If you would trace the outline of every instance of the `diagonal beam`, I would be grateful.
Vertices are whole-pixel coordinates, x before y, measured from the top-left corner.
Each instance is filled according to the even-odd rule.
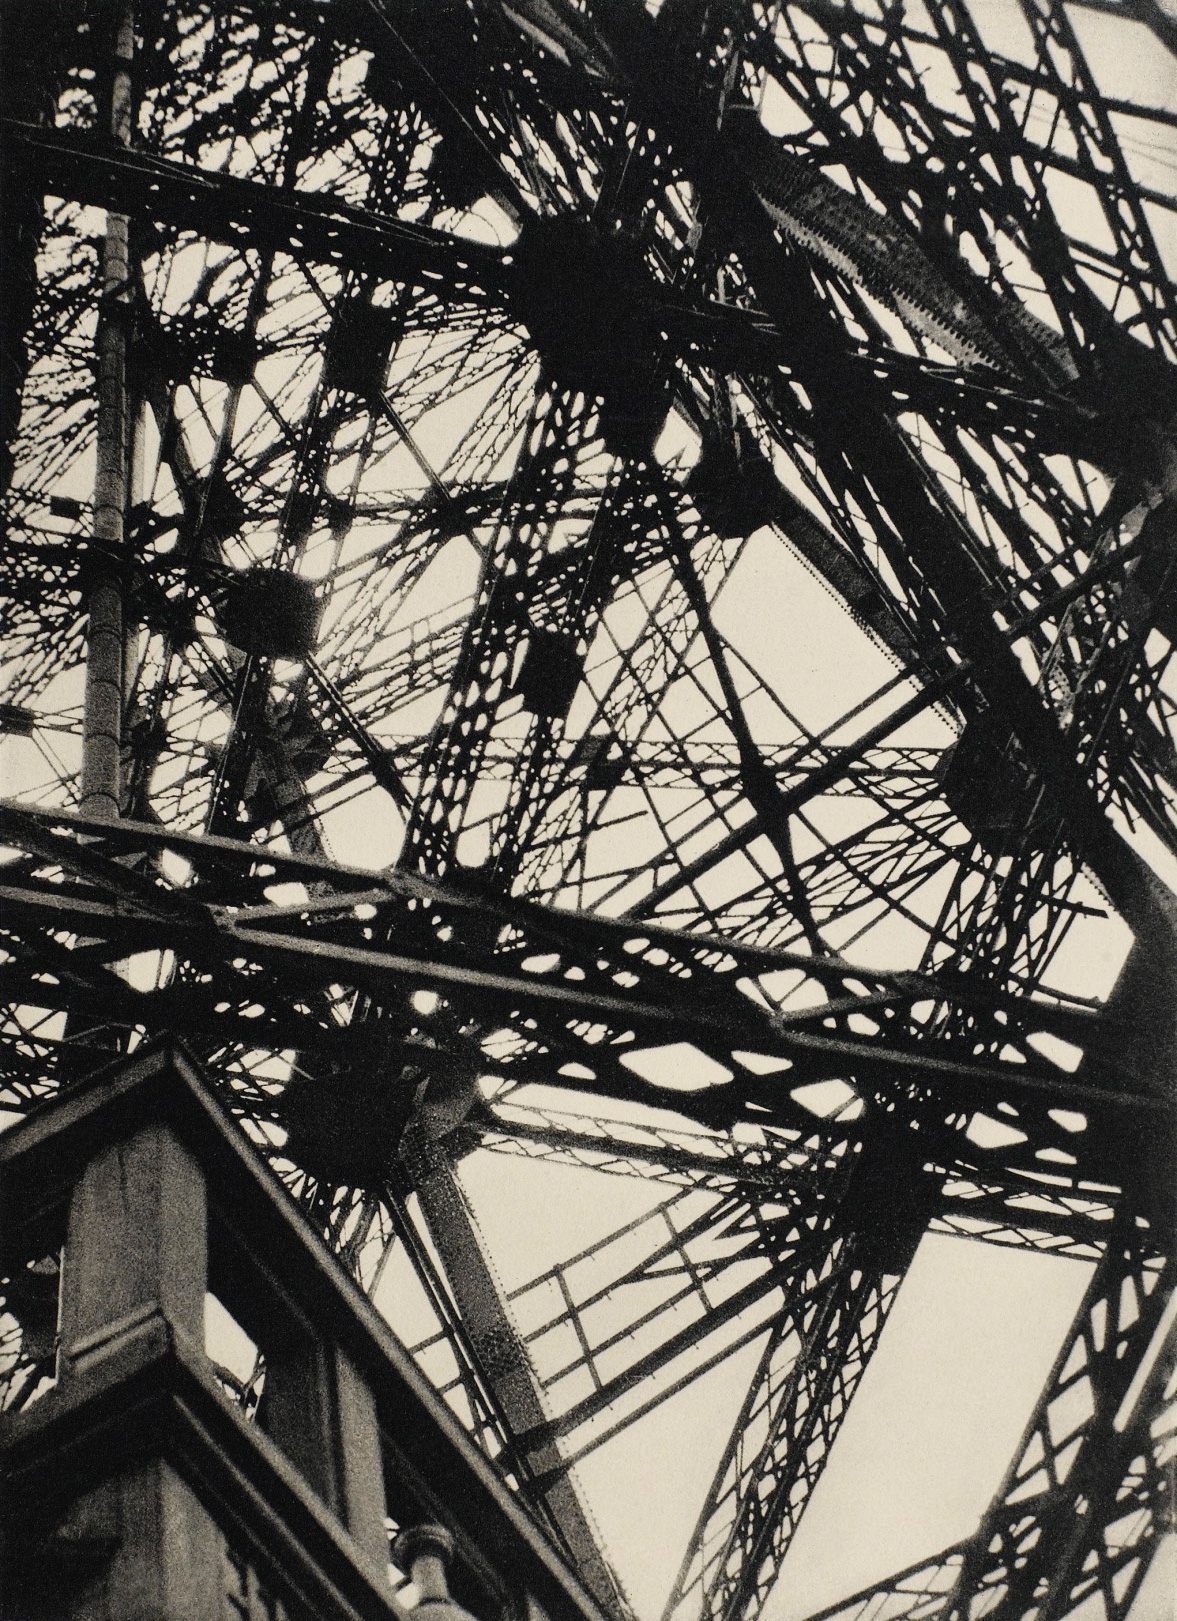
[[[42,889],[8,884],[0,887],[10,931],[61,930],[108,941],[112,957],[140,951],[173,951],[207,972],[220,957],[247,958],[278,977],[291,973],[300,984],[343,983],[396,1003],[405,988],[426,989],[457,998],[473,998],[499,1016],[605,1023],[620,1034],[662,1044],[677,1036],[728,1052],[745,1049],[749,1040],[766,1055],[787,1058],[812,1076],[887,1069],[929,1083],[1000,1088],[1003,1096],[1032,1098],[1040,1094],[1058,1104],[1092,1108],[1104,1103],[1136,1111],[1141,1118],[1165,1118],[1166,1100],[1120,1086],[1114,1089],[1019,1065],[963,1060],[928,1043],[906,1047],[865,1034],[829,1035],[785,1028],[751,1004],[727,1015],[670,1000],[586,992],[573,985],[439,961],[433,954],[373,949],[243,926],[221,917],[210,926],[193,924],[185,915],[161,918],[157,908],[137,910],[124,903],[75,896],[57,886]],[[618,1073],[610,1074],[608,1091],[652,1102],[655,1095]],[[731,1100],[764,1097],[780,1102],[781,1087],[745,1080]],[[715,1109],[697,1101],[680,1106],[711,1124]],[[576,1090],[594,1089],[577,1077]]]
[[[899,1286],[899,1273],[883,1274],[858,1239],[844,1240],[816,1297],[807,1303],[788,1300],[771,1335],[704,1504],[662,1617],[667,1621],[689,1616],[731,1621],[758,1615],[776,1580],[776,1573],[823,1470],[852,1398],[879,1339]]]
[[[1138,22],[1149,28],[1169,51],[1177,56],[1177,19],[1157,0],[1072,0],[1072,3],[1080,5],[1087,9]]]
[[[803,1168],[809,1152],[793,1134],[766,1133],[764,1147],[741,1142],[733,1135],[643,1126],[640,1133],[613,1129],[609,1121],[522,1105],[512,1109],[509,1094],[484,1118],[473,1112],[451,1141],[458,1154],[473,1146],[499,1153],[710,1192],[742,1191],[746,1197],[775,1201],[799,1178],[810,1174]],[[1023,1247],[1088,1259],[1101,1251],[1121,1189],[1109,1190],[1104,1202],[1049,1189],[1033,1180],[1004,1180],[994,1172],[957,1163],[939,1191],[939,1202],[931,1218],[932,1230],[1007,1247]],[[807,1143],[821,1142],[828,1154],[840,1141],[855,1142],[855,1127],[823,1128],[815,1122],[815,1132],[803,1139]]]
[[[850,353],[846,336],[817,296],[805,266],[778,242],[770,209],[751,179],[761,168],[759,153],[769,139],[751,120],[729,120],[722,134],[697,117],[696,63],[667,55],[657,26],[639,7],[615,7],[595,20],[610,51],[640,91],[648,112],[675,142],[727,233],[738,247],[761,304],[790,344],[794,373],[812,401],[812,429],[821,459],[834,475],[849,461],[873,486],[885,518],[883,531],[903,538],[898,550],[916,567],[935,599],[934,619],[942,633],[973,667],[973,680],[1019,740],[1037,769],[1054,784],[1073,839],[1125,916],[1135,919],[1156,914],[1155,888],[1128,846],[1113,832],[1071,747],[1039,693],[1033,689],[992,614],[960,520],[934,496],[909,445],[896,431],[883,390],[862,377]],[[652,51],[662,54],[666,69],[655,80],[641,71]]]
[[[1173,1375],[1177,1362],[1177,1315],[1174,1311],[1175,1262],[1141,1248],[1121,1233],[1105,1252],[1021,1438],[1015,1457],[974,1535],[818,1612],[810,1621],[869,1621],[883,1613],[892,1621],[964,1621],[981,1613],[998,1621],[1018,1621],[1029,1612],[1043,1621],[1059,1621],[1098,1592],[1108,1621],[1126,1621],[1158,1545],[1173,1523],[1174,1460],[1165,1456],[1174,1413]]]
[[[738,1117],[743,1101],[787,1111],[787,1091],[798,1083],[750,1074],[733,1054],[751,1050],[788,1060],[808,1075],[893,1074],[958,1087],[979,1100],[996,1084],[1004,1096],[1077,1103],[1083,1108],[1115,1103],[1160,1118],[1167,1104],[1158,1091],[1133,1083],[1131,1066],[1097,1016],[1011,996],[974,998],[953,980],[919,975],[882,976],[880,985],[901,1007],[925,998],[957,1008],[1000,1011],[1003,1044],[1046,1030],[1098,1050],[1101,1068],[1081,1077],[1047,1067],[1029,1045],[1018,1059],[975,1057],[885,1020],[870,1034],[847,1017],[857,1008],[881,1011],[871,972],[851,965],[733,946],[666,932],[658,952],[631,931],[511,902],[495,927],[499,936],[510,919],[511,947],[475,958],[454,930],[474,901],[410,879],[385,880],[406,899],[388,913],[389,945],[381,946],[345,891],[354,875],[227,840],[173,838],[128,824],[102,833],[114,847],[188,850],[218,883],[237,886],[253,866],[345,884],[338,901],[325,889],[291,907],[219,907],[201,901],[201,887],[171,889],[96,853],[85,818],[11,810],[7,836],[39,853],[38,861],[78,865],[86,887],[32,879],[20,868],[11,875],[9,929],[59,928],[110,941],[111,951],[173,949],[200,964],[223,952],[277,974],[293,970],[303,984],[349,984],[396,1004],[405,987],[428,988],[525,1021],[541,1016],[554,1052],[591,1056],[594,1069],[570,1078],[576,1091],[619,1087],[623,1095],[653,1099],[613,1046],[577,1026],[599,1021],[616,1039],[693,1040],[741,1076],[731,1084],[681,1098],[708,1125],[717,1107],[727,1120]],[[820,1023],[808,1012],[793,1016],[760,1005],[742,990],[733,971],[742,956],[753,973],[802,960],[821,984],[830,975],[837,988]],[[418,893],[449,914],[450,928],[439,933],[412,904]],[[643,957],[674,949],[679,961],[668,971]],[[680,989],[688,966],[695,994],[684,999]],[[370,892],[377,875],[356,873]],[[51,832],[54,823],[75,835]]]
[[[701,969],[715,982],[800,969],[834,999],[849,992],[868,997],[882,991],[897,999],[947,1001],[966,1011],[1003,1013],[1005,1028],[1032,1025],[1083,1045],[1099,1039],[1101,1016],[1090,1004],[1023,997],[958,975],[866,967],[828,951],[821,956],[705,934],[685,933],[643,921],[639,927],[604,916],[571,913],[509,896],[488,896],[403,873],[348,867],[319,858],[224,837],[182,832],[131,820],[99,825],[79,813],[0,800],[0,828],[12,845],[112,893],[171,906],[189,904],[207,918],[210,906],[227,905],[240,924],[295,927],[300,919],[363,902],[424,902],[464,916],[492,912],[497,922],[499,967],[518,969],[541,945],[564,950],[584,969],[595,955],[624,956],[631,976],[667,987],[688,968]],[[194,869],[191,884],[170,885],[129,868],[119,857],[149,855],[158,861],[166,852],[182,858]],[[263,901],[268,886],[285,881],[316,886],[317,899],[278,905]],[[819,1009],[808,1009],[788,1022],[821,1017]],[[610,972],[595,983],[616,987]],[[655,952],[668,971],[657,971]],[[1116,1033],[1104,1044],[1115,1051]]]
[[[524,1352],[478,1234],[477,1227],[447,1156],[433,1142],[427,1104],[406,1131],[402,1151],[428,1230],[442,1260],[466,1333],[531,1474],[546,1482],[538,1489],[579,1573],[611,1615],[622,1617],[631,1614],[623,1590],[599,1547],[598,1538],[574,1480],[561,1468],[562,1461],[553,1439],[546,1432],[547,1415],[537,1380]]]
[[[498,250],[368,210],[337,197],[268,186],[220,171],[204,170],[69,130],[49,130],[7,119],[3,121],[6,159],[26,174],[36,174],[44,192],[189,230],[232,247],[248,246],[280,252],[300,251],[318,262],[409,280],[442,273],[455,288],[501,289],[504,257]]]

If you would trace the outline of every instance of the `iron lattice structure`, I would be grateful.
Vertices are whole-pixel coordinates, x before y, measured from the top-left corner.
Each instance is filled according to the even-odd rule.
[[[433,1317],[420,1361],[609,1608],[627,1612],[574,1473],[575,1462],[744,1347],[756,1346],[751,1382],[667,1602],[666,1620],[754,1618],[765,1603],[922,1235],[932,1231],[1087,1260],[1092,1282],[1003,1483],[975,1536],[826,1612],[847,1619],[1061,1618],[1098,1593],[1108,1621],[1126,1617],[1173,1508],[1175,907],[1157,873],[1177,850],[1174,643],[1177,632],[1177,299],[1155,235],[1174,208],[1162,176],[1177,117],[1103,94],[1061,0],[993,6],[826,0],[144,0],[49,6],[5,0],[4,438],[10,586],[4,724],[21,794],[5,815],[5,1109],[19,1112],[162,1028],[182,1034],[330,1247],[374,1291],[392,1255],[411,1264]],[[647,1183],[646,1213],[508,1293],[478,1228],[458,1168],[487,1152]],[[29,1403],[52,1375],[53,1256],[6,1283],[6,1402]],[[1161,53],[1177,32],[1158,4],[1110,5]],[[821,605],[818,655],[785,608]]]

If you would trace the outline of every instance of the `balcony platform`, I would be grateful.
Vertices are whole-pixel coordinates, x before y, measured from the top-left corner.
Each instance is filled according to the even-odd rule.
[[[0,1446],[5,1486],[1,1613],[31,1621],[345,1621],[404,1621],[409,1613],[394,1594],[389,1537],[424,1522],[446,1527],[455,1541],[450,1580],[453,1598],[481,1621],[604,1621],[601,1610],[494,1471],[373,1307],[331,1256],[217,1101],[180,1043],[158,1042],[63,1091],[0,1138],[0,1267],[5,1277],[60,1274],[57,1333],[39,1395],[4,1415]],[[264,1386],[255,1415],[227,1391],[204,1347],[209,1295],[265,1355]]]

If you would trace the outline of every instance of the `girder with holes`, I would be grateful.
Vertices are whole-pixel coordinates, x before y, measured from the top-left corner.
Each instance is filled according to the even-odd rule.
[[[1066,1615],[1098,1589],[1109,1621],[1125,1618],[1165,1524],[1167,1355],[1149,1350],[1170,1282],[1176,905],[1157,873],[1176,847],[1174,288],[1162,238],[1175,111],[1106,95],[1080,40],[1112,11],[1174,42],[1159,6],[1022,0],[1011,55],[978,5],[756,0],[351,0],[346,4],[104,0],[44,29],[26,0],[5,10],[3,453],[12,590],[1,723],[23,801],[5,809],[5,1106],[21,1111],[162,1027],[185,1034],[240,1122],[347,1267],[375,1294],[394,1254],[411,1267],[436,1326],[417,1354],[484,1446],[616,1614],[628,1604],[576,1478],[576,1462],[754,1343],[759,1362],[685,1550],[669,1614],[752,1621],[767,1601],[922,1234],[937,1232],[1087,1261],[1096,1277],[1006,1482],[973,1537],[837,1608],[838,1616]],[[660,1202],[507,1285],[461,1178],[490,1157],[503,1175],[532,1163]],[[118,738],[103,732],[103,824],[74,815],[80,765],[94,781],[100,727],[80,688],[100,580],[124,623]],[[27,1401],[45,1362],[34,1302],[17,1328],[7,1400]],[[1086,1381],[1094,1411],[1061,1440],[1049,1414]],[[96,383],[91,352],[117,327],[120,361]],[[126,220],[126,275],[113,285],[110,216]],[[101,676],[107,700],[120,680],[107,618]]]

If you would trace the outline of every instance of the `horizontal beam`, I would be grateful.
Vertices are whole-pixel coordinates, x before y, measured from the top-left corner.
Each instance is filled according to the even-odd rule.
[[[781,1139],[775,1164],[745,1162],[728,1138],[726,1156],[683,1153],[670,1146],[660,1150],[651,1145],[635,1148],[625,1136],[608,1136],[598,1121],[589,1122],[596,1132],[560,1131],[508,1120],[493,1112],[489,1118],[474,1116],[470,1129],[460,1130],[460,1154],[476,1144],[485,1151],[534,1159],[528,1148],[544,1150],[540,1159],[594,1169],[602,1174],[627,1175],[657,1182],[661,1171],[669,1172],[668,1186],[727,1191],[737,1187],[750,1198],[770,1199],[815,1178],[815,1170],[790,1164],[789,1155],[796,1143]],[[1106,1193],[1102,1207],[1087,1193],[1051,1188],[1003,1173],[959,1166],[935,1190],[928,1230],[967,1241],[1088,1260],[1105,1245],[1118,1192]],[[845,1130],[846,1141],[853,1142],[854,1127]]]
[[[986,982],[970,982],[960,975],[865,967],[831,952],[821,955],[672,929],[655,923],[565,912],[503,894],[480,894],[404,872],[357,868],[226,837],[178,831],[128,819],[99,825],[77,812],[32,806],[0,799],[0,834],[7,842],[132,898],[188,905],[205,918],[228,880],[238,900],[249,891],[291,881],[315,887],[315,899],[291,903],[288,907],[234,905],[233,915],[240,924],[290,921],[355,904],[421,900],[450,912],[495,919],[498,929],[517,930],[524,943],[502,961],[514,961],[542,948],[565,948],[571,953],[625,955],[627,968],[650,975],[645,957],[631,955],[636,944],[662,949],[676,961],[707,967],[708,961],[730,963],[730,971],[713,969],[714,980],[795,970],[845,995],[847,980],[892,993],[898,998],[944,1002],[964,1011],[1002,1012],[1010,1022],[1027,1023],[1080,1045],[1104,1039],[1112,1047],[1119,1037],[1096,1007],[1021,997]],[[190,863],[200,881],[191,888],[164,889],[111,857],[148,853],[177,855]],[[804,1017],[811,1019],[821,1010],[808,1008]]]
[[[32,177],[42,192],[184,229],[237,248],[269,248],[352,269],[360,267],[400,280],[429,280],[452,287],[489,290],[502,287],[505,256],[498,250],[427,227],[375,213],[327,193],[287,190],[118,147],[106,140],[66,130],[45,130],[9,119],[0,121],[6,160],[24,188]]]
[[[790,1087],[814,1075],[888,1069],[908,1079],[928,1083],[978,1083],[1012,1096],[1039,1096],[1081,1108],[1112,1105],[1144,1116],[1166,1117],[1167,1101],[1129,1090],[1078,1083],[1071,1078],[1019,1065],[965,1061],[929,1043],[905,1048],[878,1037],[793,1030],[749,1000],[740,1017],[685,997],[665,1000],[601,994],[564,982],[470,967],[418,953],[367,948],[239,925],[226,915],[195,924],[183,908],[171,919],[126,900],[96,898],[59,885],[39,888],[0,884],[6,929],[64,930],[89,940],[107,939],[113,956],[149,950],[172,951],[206,972],[226,958],[247,957],[288,983],[353,986],[376,998],[401,1003],[413,990],[426,989],[454,999],[467,1009],[480,1004],[489,1014],[552,1017],[564,1023],[605,1023],[621,1033],[664,1044],[674,1038],[787,1058],[803,1066],[803,1075],[789,1075]],[[781,1088],[772,1076],[738,1089],[760,1097]],[[44,986],[45,996],[55,1004],[54,987]]]

